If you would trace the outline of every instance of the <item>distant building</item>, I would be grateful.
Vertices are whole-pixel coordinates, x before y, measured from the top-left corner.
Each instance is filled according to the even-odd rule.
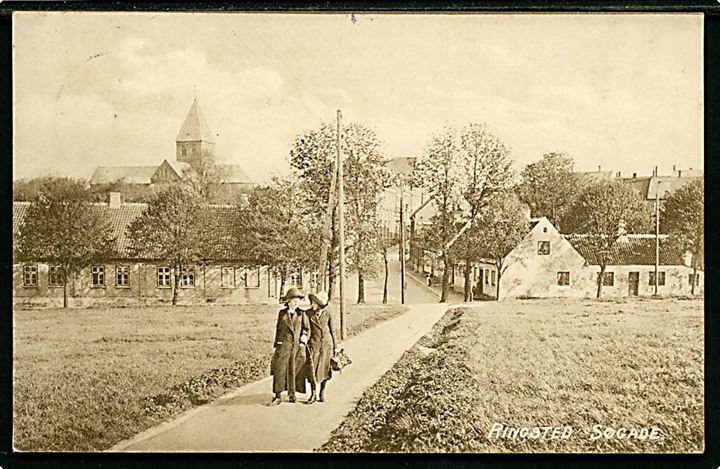
[[[90,185],[97,189],[104,189],[108,192],[121,192],[126,199],[135,200],[145,200],[165,184],[178,182],[194,172],[196,176],[203,174],[214,173],[208,180],[214,181],[208,187],[210,199],[216,202],[229,203],[236,201],[238,197],[250,192],[256,185],[239,165],[220,164],[216,162],[214,137],[196,99],[194,100],[176,138],[176,151],[174,159],[164,159],[159,165],[139,166],[101,166],[96,168],[90,180]]]

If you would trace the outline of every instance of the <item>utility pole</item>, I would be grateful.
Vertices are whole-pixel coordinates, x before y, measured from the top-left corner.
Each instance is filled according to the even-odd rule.
[[[400,181],[400,238],[400,255],[401,277],[401,304],[405,304],[405,247],[404,224],[404,189],[403,180],[401,176]]]
[[[655,209],[655,216],[656,220],[655,227],[655,258],[654,291],[654,295],[657,296],[658,295],[659,258],[659,187],[657,183],[656,186]]]
[[[345,319],[345,298],[344,291],[345,269],[345,254],[344,231],[344,194],[343,167],[341,153],[341,111],[337,110],[337,128],[336,157],[337,175],[338,197],[338,219],[339,241],[339,282],[340,314],[341,340],[345,341],[347,334],[347,327]]]
[[[327,292],[327,274],[328,270],[327,265],[328,251],[331,244],[332,236],[332,216],[335,209],[335,197],[337,177],[337,169],[333,167],[330,189],[327,212],[325,217],[322,235],[323,239],[320,257],[318,263],[318,271],[319,275],[317,285],[318,291],[323,290]]]

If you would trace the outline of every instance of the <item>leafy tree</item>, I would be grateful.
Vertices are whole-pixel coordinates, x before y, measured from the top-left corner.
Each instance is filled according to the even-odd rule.
[[[529,205],[533,217],[545,217],[560,230],[560,223],[566,211],[572,204],[582,188],[581,182],[574,170],[574,162],[571,156],[564,153],[552,152],[544,155],[541,160],[527,165],[521,173],[521,182],[518,188],[521,199]]]
[[[130,242],[130,251],[133,255],[148,259],[162,260],[168,262],[171,268],[172,305],[177,305],[177,292],[183,267],[188,267],[200,262],[204,257],[202,249],[212,242],[203,236],[204,230],[199,222],[202,210],[200,203],[201,199],[190,187],[183,185],[169,185],[151,199],[142,215],[133,221],[127,228]]]
[[[489,261],[497,269],[496,298],[500,299],[500,280],[507,268],[506,257],[522,240],[527,235],[529,222],[525,214],[525,206],[513,192],[506,191],[494,198],[486,205],[481,208],[478,215],[478,222],[470,229],[464,233],[461,238],[465,238],[463,243],[467,250],[465,254],[468,263],[482,260]],[[471,286],[469,277],[466,277],[466,287]]]
[[[468,219],[460,232],[471,227],[475,221],[482,208],[486,206],[496,194],[509,188],[512,183],[513,175],[509,151],[501,141],[487,130],[486,124],[471,123],[463,128],[460,135],[461,161],[467,175],[463,195],[465,202],[468,207],[466,215]],[[472,296],[471,283],[471,248],[466,250],[464,275],[465,281],[464,299],[469,302]]]
[[[249,198],[249,212],[251,216],[253,248],[255,255],[253,260],[259,264],[271,266],[280,276],[280,291],[284,292],[286,282],[290,273],[295,270],[306,268],[312,269],[316,260],[314,253],[318,252],[321,241],[321,226],[318,220],[310,215],[305,205],[306,201],[296,181],[285,179],[275,178],[271,185],[257,187]]]
[[[570,228],[571,232],[584,235],[577,241],[584,244],[594,252],[600,264],[600,272],[597,279],[597,298],[601,297],[604,277],[610,252],[614,249],[621,236],[627,232],[643,232],[647,227],[647,208],[641,196],[627,184],[621,181],[600,181],[586,187],[575,202],[565,223],[566,227]]]
[[[182,181],[192,187],[193,191],[199,195],[203,200],[209,203],[217,202],[221,195],[221,189],[222,183],[229,177],[229,169],[227,166],[216,164],[213,160],[203,159],[198,169],[191,168],[185,171],[182,175]]]
[[[36,200],[38,196],[42,191],[45,185],[49,183],[52,183],[58,179],[51,176],[40,176],[42,177],[28,178],[24,178],[13,181],[13,201],[25,201],[30,202]],[[81,180],[74,180],[83,187],[85,185],[85,181]]]
[[[44,261],[60,267],[63,284],[63,308],[68,306],[68,282],[72,275],[95,262],[100,262],[112,256],[114,240],[111,228],[102,214],[100,207],[94,206],[90,201],[90,196],[82,181],[63,178],[49,178],[44,180],[30,206],[18,235],[17,246],[17,254],[20,261]]]
[[[440,302],[446,302],[448,298],[450,270],[453,264],[452,253],[448,246],[457,232],[456,225],[461,215],[460,205],[463,198],[463,192],[468,186],[466,169],[461,154],[461,143],[457,130],[447,127],[433,136],[416,162],[413,173],[413,185],[422,188],[433,197],[433,203],[437,209],[435,214],[431,217],[432,224],[423,236],[424,242],[427,247],[440,253],[443,263],[443,269],[442,290]]]
[[[364,302],[364,278],[375,275],[378,267],[378,257],[381,251],[376,224],[379,200],[384,189],[389,185],[390,175],[386,167],[386,160],[380,149],[381,143],[372,129],[357,123],[349,123],[342,127],[341,150],[343,158],[346,228],[348,267],[358,275],[358,303]],[[293,143],[290,155],[290,162],[300,179],[300,186],[305,195],[309,212],[321,220],[327,210],[333,208],[327,206],[332,175],[337,148],[337,130],[334,124],[324,123],[319,128],[298,136]],[[330,265],[332,266],[330,280],[331,286],[335,275],[335,250],[339,243],[335,216],[333,222]]]
[[[692,258],[693,278],[697,279],[697,270],[702,265],[704,253],[704,188],[703,181],[698,179],[675,190],[665,199],[661,223],[663,230],[669,234],[670,240],[684,252],[691,252]],[[695,281],[692,281],[691,293],[695,294]]]

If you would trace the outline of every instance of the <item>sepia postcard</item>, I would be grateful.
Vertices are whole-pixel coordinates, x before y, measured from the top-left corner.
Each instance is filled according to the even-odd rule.
[[[12,284],[13,358],[12,443],[19,452],[644,453],[703,453],[705,449],[703,15],[695,13],[393,13],[61,12],[17,11],[12,14],[13,119]]]

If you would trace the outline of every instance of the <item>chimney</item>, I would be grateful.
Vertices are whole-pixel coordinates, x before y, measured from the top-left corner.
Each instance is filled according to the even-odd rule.
[[[658,168],[656,165],[653,170],[653,176],[657,176],[658,172]]]
[[[677,175],[677,177],[682,177],[682,170],[678,170]]]
[[[601,172],[601,165],[598,165],[598,172]]]
[[[677,172],[676,165],[673,165],[672,169],[673,175],[674,176],[676,176],[676,170]]]
[[[121,205],[121,193],[119,192],[110,192],[109,195],[109,207],[112,208],[119,208]]]
[[[637,177],[637,173],[633,173],[632,175],[633,179]]]
[[[620,178],[621,176],[621,172],[617,172],[616,175],[617,178]]]

